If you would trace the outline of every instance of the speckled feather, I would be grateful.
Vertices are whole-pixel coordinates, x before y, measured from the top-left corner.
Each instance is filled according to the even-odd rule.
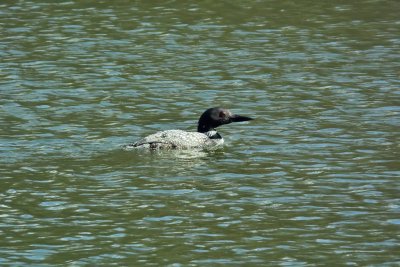
[[[188,132],[181,130],[166,130],[148,136],[132,144],[126,145],[125,149],[141,148],[150,149],[180,149],[203,148],[214,148],[220,146],[225,142],[222,138],[211,138],[216,135],[217,135],[217,131],[210,131],[205,133],[193,132]]]

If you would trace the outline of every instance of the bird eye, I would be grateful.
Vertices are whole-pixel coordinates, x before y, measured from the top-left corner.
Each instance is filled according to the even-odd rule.
[[[226,117],[226,113],[224,111],[220,111],[219,116],[221,118],[222,118]]]

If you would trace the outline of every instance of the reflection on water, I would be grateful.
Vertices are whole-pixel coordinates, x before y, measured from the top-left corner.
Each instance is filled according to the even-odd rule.
[[[122,153],[120,151],[112,153],[118,153],[121,155],[115,155],[119,158],[124,157],[127,164],[132,164],[132,158],[135,158],[135,165],[146,165],[150,163],[152,165],[168,166],[169,170],[173,172],[186,172],[186,171],[200,166],[209,164],[210,161],[217,161],[223,159],[225,153],[223,149],[219,148],[219,149],[210,150],[192,149],[187,149],[181,150],[177,149],[171,150],[157,150],[135,149],[129,149]],[[151,175],[157,177],[165,175],[165,171],[153,168],[148,172],[158,171],[162,172]],[[140,160],[136,159],[138,158],[143,158]]]
[[[245,1],[196,3],[173,1],[166,3],[97,2],[91,4],[72,1],[61,3],[26,1],[0,4],[0,121],[2,128],[0,135],[0,265],[104,265],[108,266],[141,265],[275,265],[314,266],[321,265],[394,266],[399,264],[399,163],[399,43],[398,2],[386,0],[348,3],[337,1],[310,3],[306,1],[280,2]],[[172,129],[195,131],[198,118],[202,111],[212,106],[223,106],[258,119],[251,123],[218,128],[225,141],[225,147],[214,151],[123,151],[120,146],[157,131]]]

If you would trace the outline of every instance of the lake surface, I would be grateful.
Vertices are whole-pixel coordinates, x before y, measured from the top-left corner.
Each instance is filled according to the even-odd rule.
[[[0,266],[360,266],[400,266],[400,248],[400,5],[397,0],[369,1],[173,1],[98,1],[91,3],[76,1],[3,1],[0,7]],[[218,130],[225,139],[225,146],[215,151],[185,151],[153,153],[142,151],[123,151],[121,146],[159,130],[180,129],[195,131],[198,118],[206,108],[222,105],[241,115],[255,117],[253,121],[222,126]]]

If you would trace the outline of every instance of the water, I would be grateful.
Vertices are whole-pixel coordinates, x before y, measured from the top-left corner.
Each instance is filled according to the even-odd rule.
[[[0,183],[0,266],[91,266],[240,266],[244,265],[301,266],[399,266],[400,190],[399,136],[400,114],[400,29],[398,1],[342,1],[316,2],[303,0],[290,2],[270,1],[193,2],[171,1],[133,2],[127,1],[86,3],[79,1],[3,1],[0,5]],[[151,153],[122,151],[120,146],[157,131],[177,128],[195,131],[198,118],[205,108],[223,105],[242,115],[256,117],[254,121],[223,126],[219,129],[226,142],[225,148],[209,152],[194,151]]]

